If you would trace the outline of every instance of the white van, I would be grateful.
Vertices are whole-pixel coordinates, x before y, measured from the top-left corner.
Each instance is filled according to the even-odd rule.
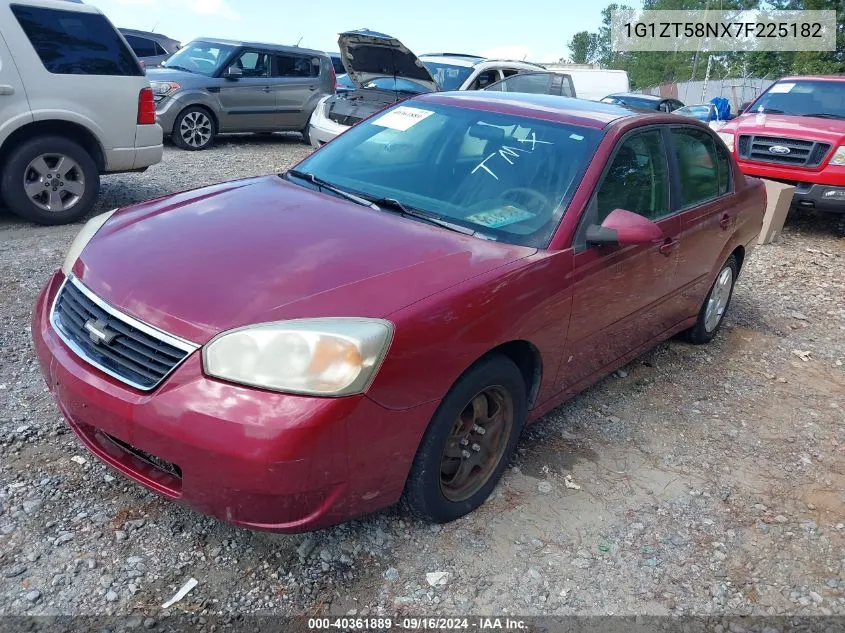
[[[30,221],[51,225],[75,221],[91,211],[99,194],[100,174],[142,170],[162,160],[162,128],[157,124],[154,97],[140,64],[124,39],[104,15],[92,5],[60,0],[0,0],[0,194],[9,210]]]
[[[627,72],[623,70],[616,70],[580,67],[576,65],[548,65],[546,69],[570,75],[578,98],[597,101],[613,93],[626,92],[630,90],[629,78]]]

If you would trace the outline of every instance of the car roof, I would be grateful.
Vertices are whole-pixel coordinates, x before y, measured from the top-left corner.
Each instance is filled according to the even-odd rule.
[[[118,29],[121,33],[141,36],[156,40],[163,41],[178,42],[178,41],[165,35],[158,33],[140,30],[124,28],[122,27]]]
[[[612,97],[631,98],[642,99],[652,101],[661,101],[667,99],[675,99],[672,97],[663,97],[656,95],[645,94],[639,93],[615,93],[607,96]]]
[[[533,118],[563,122],[599,129],[603,128],[619,119],[637,116],[651,116],[639,114],[629,109],[615,105],[573,98],[550,95],[536,94],[477,91],[454,91],[429,93],[413,97],[410,101],[421,103],[425,102],[486,110]]]
[[[237,47],[258,48],[281,52],[290,52],[308,55],[319,55],[317,56],[327,55],[326,52],[289,45],[284,45],[236,40],[232,40],[204,37],[197,37],[188,42],[189,45],[195,42],[204,42],[214,44]]]
[[[777,81],[808,81],[813,80],[834,81],[845,82],[845,76],[841,75],[822,75],[808,76],[803,75],[799,76],[789,76],[778,79]]]

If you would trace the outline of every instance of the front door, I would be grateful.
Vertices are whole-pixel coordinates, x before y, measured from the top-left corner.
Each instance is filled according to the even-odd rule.
[[[238,79],[220,79],[220,101],[223,111],[220,118],[220,131],[233,132],[272,131],[278,128],[276,96],[272,86],[271,70],[272,58],[270,54],[259,51],[245,50],[228,65],[238,67],[243,73]]]
[[[27,97],[25,93],[22,81],[4,38],[0,32],[0,141],[6,137],[2,129],[7,122],[12,123],[12,127],[16,128],[19,117],[26,117],[31,120],[30,110]]]
[[[670,175],[663,131],[659,128],[647,128],[624,137],[618,146],[582,221],[574,247],[573,306],[567,344],[558,376],[558,387],[563,390],[609,367],[624,355],[656,338],[677,322],[677,310],[669,298],[674,294],[680,218],[671,212],[670,191]],[[666,236],[664,241],[645,245],[613,246],[587,246],[582,236],[590,224],[600,224],[614,209],[623,209],[640,214],[656,222]]]

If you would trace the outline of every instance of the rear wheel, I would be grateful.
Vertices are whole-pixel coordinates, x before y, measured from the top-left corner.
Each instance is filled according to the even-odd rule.
[[[100,184],[98,170],[93,159],[82,146],[66,138],[53,136],[45,136],[32,139],[13,149],[3,167],[1,185],[4,200],[11,211],[23,218],[43,225],[56,225],[74,222],[92,210],[98,196]]]
[[[191,151],[198,151],[206,149],[213,143],[216,132],[216,127],[212,116],[203,107],[192,106],[181,112],[175,121],[172,136],[173,142],[180,148]]]
[[[734,255],[731,255],[720,270],[712,287],[704,301],[699,312],[696,323],[691,329],[686,332],[686,337],[691,343],[698,344],[709,343],[716,335],[721,326],[731,300],[733,290],[739,269],[738,263]]]
[[[526,386],[522,374],[513,362],[503,356],[496,355],[482,360],[466,372],[452,388],[442,402],[426,431],[415,458],[405,488],[404,501],[413,514],[426,521],[440,523],[452,521],[472,511],[484,502],[497,484],[515,449],[527,414]]]

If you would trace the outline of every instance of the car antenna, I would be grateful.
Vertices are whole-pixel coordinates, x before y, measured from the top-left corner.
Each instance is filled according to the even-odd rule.
[[[304,36],[301,36],[295,45],[295,47],[299,47],[300,44]]]
[[[154,25],[151,30],[152,33],[155,33],[157,27],[159,23],[158,20]]]

